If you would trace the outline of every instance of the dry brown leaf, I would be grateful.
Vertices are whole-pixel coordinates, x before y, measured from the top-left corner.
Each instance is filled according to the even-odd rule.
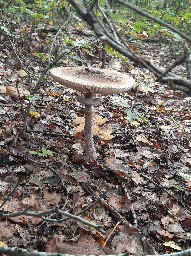
[[[165,226],[169,225],[170,223],[174,223],[174,222],[173,218],[172,218],[168,216],[165,217],[161,219],[161,223]]]
[[[17,72],[18,76],[20,76],[22,78],[28,76],[28,74],[22,69],[21,69]]]
[[[94,114],[93,117],[93,123],[97,125],[101,125],[105,124],[108,120],[108,119],[101,116],[97,114]]]
[[[47,246],[47,251],[45,252],[50,252],[66,254],[70,254],[75,255],[75,254],[82,255],[105,255],[104,251],[103,251],[99,245],[91,236],[85,235],[81,235],[78,240],[77,242],[71,241],[66,242],[64,241],[59,241],[59,237],[55,237],[54,241],[53,243],[50,239],[50,245]]]
[[[165,241],[167,239],[168,240],[173,238],[174,236],[174,234],[172,234],[164,230],[157,230],[157,232]]]
[[[29,225],[30,224],[30,220],[34,217],[28,216],[18,216],[14,217],[10,217],[9,219],[14,222],[16,223],[20,223],[24,225]]]
[[[140,174],[135,171],[132,171],[132,179],[136,185],[141,184],[145,184],[145,182],[143,178],[139,175]]]
[[[7,201],[3,208],[5,208],[3,209],[9,212],[12,212],[21,210],[22,206],[21,208],[21,203],[19,199],[17,198],[11,198],[11,200]]]
[[[191,230],[191,217],[190,217],[186,219],[183,223],[184,228],[187,230]],[[190,232],[190,234],[191,234],[191,233]]]
[[[129,44],[128,47],[131,51],[135,53],[137,51],[137,47],[135,45],[131,44]]]
[[[124,162],[122,160],[116,159],[112,154],[110,157],[106,158],[106,162],[105,166],[108,168],[118,176],[123,177],[132,178],[132,174],[133,173],[129,172],[129,167],[128,169],[127,165],[123,164]]]
[[[145,144],[152,145],[152,143],[143,135],[137,135],[136,140]]]
[[[12,86],[6,86],[6,93],[12,98],[18,100],[19,98],[19,96],[16,88]]]
[[[143,251],[143,245],[140,234],[135,233],[137,234],[131,234],[120,232],[119,233],[119,234],[115,236],[111,242],[111,245],[114,250],[115,248],[115,254],[125,253],[128,255],[134,255],[141,256],[145,255]]]
[[[84,125],[85,119],[84,117],[79,117],[77,116],[73,121],[74,125],[79,125],[83,123]]]
[[[52,205],[56,205],[60,202],[61,198],[61,193],[52,192],[46,191],[48,190],[44,190],[44,200],[47,201]]]
[[[111,135],[112,131],[112,125],[110,124],[105,124],[108,120],[107,118],[103,118],[103,117],[97,114],[94,114],[93,117],[93,134],[97,136],[102,140],[110,140],[114,137]],[[74,122],[74,125],[76,125],[75,129],[76,133],[82,133],[84,129],[85,118],[83,117],[76,117],[73,122]]]
[[[118,195],[115,194],[111,196],[108,201],[108,204],[115,208],[115,209],[120,210],[122,208],[122,204],[121,200]]]
[[[112,131],[112,125],[110,124],[106,124],[108,125],[105,125],[97,131],[96,135],[103,140],[110,140],[114,137],[111,135]]]
[[[102,125],[108,121],[108,119],[101,116],[97,114],[93,114],[93,125],[99,126]],[[85,118],[83,117],[76,117],[73,121],[75,125],[84,125],[85,122]]]
[[[105,243],[105,241],[103,239],[102,235],[98,233],[97,236],[97,240],[101,248],[103,248]]]
[[[7,220],[3,221],[1,219],[0,224],[0,239],[7,238],[5,239],[13,238],[16,231],[15,226],[14,228],[15,224],[11,224],[10,221]]]

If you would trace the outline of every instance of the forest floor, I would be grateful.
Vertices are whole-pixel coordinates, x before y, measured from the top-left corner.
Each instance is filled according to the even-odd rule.
[[[93,255],[116,254],[128,252],[140,255],[170,253],[191,248],[191,98],[188,93],[171,84],[164,84],[157,82],[149,72],[128,62],[124,64],[111,57],[107,59],[113,68],[128,72],[136,79],[137,88],[125,94],[103,97],[101,105],[95,108],[95,144],[98,156],[97,160],[90,163],[83,161],[81,157],[83,153],[83,125],[84,120],[82,107],[76,100],[77,93],[56,83],[47,75],[42,86],[35,96],[29,118],[28,131],[22,134],[23,116],[21,104],[25,107],[28,101],[29,81],[28,76],[16,58],[7,38],[4,36],[0,54],[0,203],[5,214],[26,210],[32,212],[46,211],[58,207],[63,211],[79,216],[85,220],[101,226],[106,232],[105,234],[74,219],[70,219],[61,214],[55,213],[46,214],[43,219],[38,216],[23,216],[10,217],[0,221],[0,241],[9,246],[34,249],[40,251],[70,254],[89,254]],[[46,64],[41,58],[28,53],[47,47],[47,35],[43,38],[36,35],[34,41],[26,42],[22,45],[22,57],[28,64],[29,69],[37,80]],[[170,46],[154,43],[143,43],[139,42],[134,45],[137,51],[160,65],[171,63],[172,58]],[[100,62],[98,57],[94,63],[95,53],[90,63],[99,66]],[[18,92],[14,89],[17,82],[21,94],[19,99]],[[75,41],[82,40],[83,36],[75,34]],[[73,65],[71,60],[63,60],[64,64]],[[177,72],[184,72],[184,67],[179,66]],[[76,54],[83,54],[82,49]]]

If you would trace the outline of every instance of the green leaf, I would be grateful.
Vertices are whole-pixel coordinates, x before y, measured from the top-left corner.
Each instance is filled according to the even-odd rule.
[[[25,5],[25,2],[22,0],[17,0],[18,3],[22,5]]]
[[[40,97],[40,95],[30,95],[28,96],[27,96],[30,102],[33,102],[39,99]]]
[[[134,112],[129,109],[124,112],[126,113],[128,117],[130,122],[134,121],[135,119],[135,114],[133,113]]]
[[[127,62],[126,56],[125,58],[121,53],[117,52],[110,47],[105,47],[105,51],[109,54],[122,60],[125,62]]]
[[[38,155],[44,157],[50,156],[49,157],[53,156],[53,152],[50,150],[46,150],[46,149],[42,147],[41,152],[43,152],[38,154]]]
[[[29,152],[29,154],[33,155],[37,155],[38,153],[38,152],[31,150],[27,151]]]

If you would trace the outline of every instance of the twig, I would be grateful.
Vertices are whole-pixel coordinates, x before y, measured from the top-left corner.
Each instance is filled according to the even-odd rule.
[[[73,0],[67,0],[76,10],[76,11],[81,18],[89,25],[94,32],[97,37],[104,41],[109,45],[126,57],[128,58],[135,63],[151,71],[158,79],[164,71],[163,67],[162,69],[154,65],[148,60],[140,56],[136,56],[129,51],[126,45],[122,44],[123,43],[119,44],[113,39],[113,35],[107,31],[106,27],[100,22],[99,18],[95,17],[97,16],[91,12],[89,12],[82,7],[77,1]],[[169,72],[167,76],[163,77],[161,81],[164,82],[169,82],[169,81],[177,83],[179,85],[186,87],[190,89],[191,87],[191,81],[188,79],[182,77],[173,73]],[[155,21],[166,27],[170,28],[173,31],[179,33],[179,29],[178,31],[173,27],[167,24],[161,20],[160,19],[156,19]],[[135,8],[134,6],[129,4],[127,1],[117,0],[118,3],[123,4],[132,9]],[[191,37],[186,36],[185,34],[180,32],[179,34],[184,38],[190,42],[191,42]],[[147,13],[152,20],[152,17],[147,12],[146,15]]]
[[[29,77],[31,76],[30,72],[29,72],[25,66],[25,65],[21,59],[19,55],[18,50],[15,45],[13,41],[12,42],[12,37],[13,37],[9,30],[7,28],[3,22],[3,27],[1,27],[1,28],[8,38],[9,41],[11,45],[11,47],[17,59],[21,65],[23,70],[26,72]]]
[[[40,217],[44,219],[45,219],[43,216],[49,214],[58,213],[56,214],[61,214],[75,220],[80,222],[97,230],[103,234],[107,233],[106,232],[102,227],[101,225],[97,225],[85,220],[79,216],[74,215],[67,212],[63,211],[57,207],[54,208],[49,210],[37,212],[29,212],[28,209],[30,208],[24,209],[26,210],[10,213],[3,213],[1,210],[0,215],[0,220],[12,217],[23,216],[21,215],[29,216]],[[53,222],[54,220],[46,218],[46,220],[46,221]]]
[[[93,0],[93,3],[88,6],[88,11],[92,11],[94,7],[98,5],[99,3],[99,1],[97,0]]]
[[[108,241],[118,226],[118,225],[122,222],[118,221],[115,226],[112,230],[108,235],[105,241],[103,246],[101,247],[104,248],[105,247]]]
[[[24,108],[23,103],[21,99],[21,96],[18,85],[18,79],[16,82],[16,86],[17,92],[19,96],[20,106],[21,104],[21,110],[24,116]]]
[[[100,204],[104,205],[103,206],[111,211],[115,217],[119,219],[121,223],[122,222],[125,225],[129,226],[127,227],[132,227],[133,229],[133,227],[119,212],[112,206],[105,202],[103,198],[100,199]],[[95,193],[91,188],[86,185],[85,189],[90,193],[93,195],[95,195]]]
[[[119,39],[117,35],[116,30],[114,27],[112,21],[111,23],[111,19],[109,19],[104,11],[104,10],[100,5],[99,3],[98,6],[98,7],[100,11],[101,12],[104,19],[107,23],[108,24],[113,35],[115,39],[118,43],[120,43]]]
[[[50,64],[51,63],[50,58],[53,48],[54,45],[56,41],[58,34],[59,36],[60,31],[62,31],[63,26],[65,26],[68,22],[70,18],[71,14],[71,12],[69,16],[67,19],[64,23],[63,25],[62,23],[62,25],[59,29],[54,37],[54,38],[51,45],[50,50],[48,54],[48,64]],[[66,48],[66,45],[64,45],[64,48]]]
[[[188,55],[189,54],[183,54],[185,55],[181,56],[181,58],[175,61],[172,65],[167,68],[165,72],[161,74],[161,75],[158,79],[159,81],[168,73],[177,66],[183,64],[181,63],[185,62]]]

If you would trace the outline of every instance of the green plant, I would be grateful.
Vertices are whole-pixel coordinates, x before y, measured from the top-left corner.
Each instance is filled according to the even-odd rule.
[[[51,157],[55,154],[50,150],[48,150],[43,147],[42,147],[39,152],[34,150],[29,150],[29,152],[28,150],[29,154],[33,155],[37,155],[39,157]]]
[[[148,121],[143,114],[144,113],[142,113],[135,108],[132,108],[127,101],[124,101],[120,100],[116,102],[118,105],[124,108],[124,113],[127,114],[129,121],[132,122],[136,120],[141,120],[144,124],[148,124]]]

